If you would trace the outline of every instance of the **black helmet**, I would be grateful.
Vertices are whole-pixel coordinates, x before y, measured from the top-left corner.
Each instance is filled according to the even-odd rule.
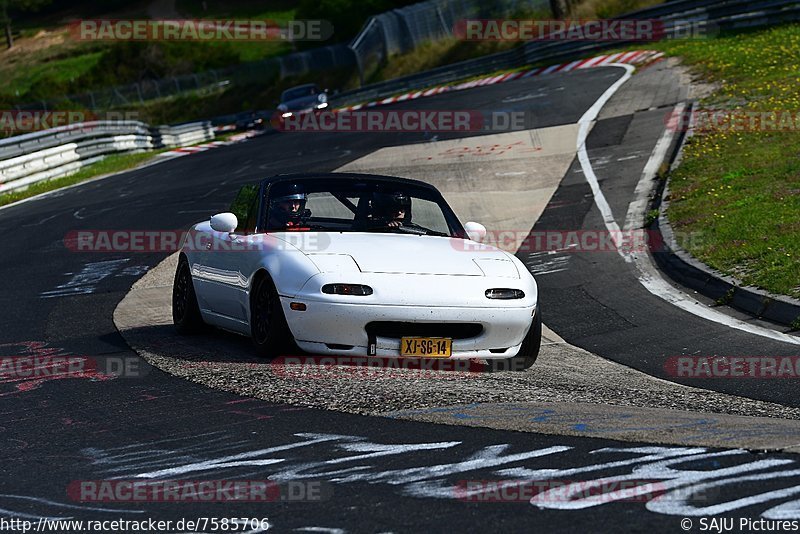
[[[405,211],[406,218],[409,217],[411,208],[411,200],[409,196],[403,192],[399,192],[385,193],[382,192],[374,194],[372,200],[373,216],[377,218],[390,218],[395,216],[401,210]]]
[[[301,200],[303,208],[307,200],[307,196],[302,187],[297,184],[291,184],[287,187],[282,189],[277,195],[272,198],[270,203],[271,207],[278,203],[294,200]]]
[[[285,188],[281,188],[277,194],[270,199],[270,219],[282,226],[287,225],[290,223],[299,224],[306,215],[305,208],[307,200],[307,195],[299,185],[295,184],[291,184]],[[278,205],[283,202],[300,201],[300,206],[297,212],[285,211]]]

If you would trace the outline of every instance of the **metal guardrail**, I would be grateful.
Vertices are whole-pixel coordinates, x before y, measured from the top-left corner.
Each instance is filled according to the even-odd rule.
[[[209,120],[173,126],[152,127],[139,121],[94,121],[74,124],[8,138],[0,141],[0,194],[25,189],[33,183],[68,175],[113,153],[135,152],[166,148],[185,146],[214,139],[214,130]]]
[[[463,79],[500,70],[506,70],[531,65],[552,64],[577,59],[591,53],[636,43],[632,41],[597,42],[593,41],[531,41],[507,51],[448,65],[412,75],[368,85],[356,90],[341,93],[330,100],[333,106],[342,107]],[[767,26],[800,20],[800,1],[792,0],[677,0],[622,15],[616,19],[657,19],[663,22],[666,35],[670,37],[683,34],[693,25],[705,27],[707,31],[742,29]]]

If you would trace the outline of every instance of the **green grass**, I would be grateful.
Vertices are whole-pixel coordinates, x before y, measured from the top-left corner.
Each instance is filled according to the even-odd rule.
[[[689,241],[689,252],[711,266],[742,281],[778,293],[800,297],[800,153],[800,125],[792,131],[735,131],[726,128],[696,132],[685,147],[681,164],[670,176],[671,201],[666,215],[677,230],[703,236]],[[705,108],[747,111],[790,111],[796,113],[800,110],[800,64],[800,24],[779,27],[704,40],[663,42],[652,47],[682,58],[707,80],[719,83],[719,89],[702,103]]]
[[[48,51],[30,55],[25,61],[0,65],[0,76],[5,80],[0,89],[0,99],[8,104],[29,104],[38,100],[48,100],[68,94],[79,94],[92,90],[133,83],[143,77],[153,79],[181,76],[267,58],[291,52],[291,44],[284,42],[162,42],[152,43],[123,42],[114,44],[104,43],[81,44],[60,52]]]
[[[572,13],[572,18],[577,19],[602,18],[611,18],[636,10],[652,6],[663,3],[664,0],[584,0],[577,4]]]
[[[60,59],[47,59],[41,62],[34,62],[17,65],[13,68],[0,70],[4,76],[5,81],[0,88],[0,95],[22,100],[29,98],[33,99],[52,96],[61,87],[65,87],[76,79],[93,69],[101,59],[103,52],[93,51],[87,53]]]
[[[475,58],[510,49],[521,44],[516,42],[506,42],[494,41],[472,42],[462,41],[456,38],[448,38],[433,42],[425,42],[410,52],[393,56],[388,61],[369,76],[365,83],[373,83],[400,77],[469,59]]]
[[[268,20],[283,25],[289,21],[294,20],[297,9],[293,2],[281,1],[266,2],[262,0],[239,1],[234,3],[227,2],[220,0],[206,0],[207,9],[203,10],[201,1],[191,0],[178,0],[176,7],[181,14],[189,18],[210,19]],[[235,54],[240,62],[255,61],[293,52],[292,44],[284,41],[252,42],[232,42],[223,42],[205,43],[212,48],[223,48]]]
[[[140,165],[149,160],[165,150],[126,154],[113,154],[96,163],[83,168],[74,174],[52,180],[34,183],[26,189],[21,191],[0,194],[0,206],[9,204],[44,193],[82,182],[102,175],[124,171]]]
[[[293,50],[291,43],[283,41],[246,42],[231,41],[201,43],[200,46],[206,47],[210,50],[220,49],[237,57],[239,63],[263,60],[264,59],[291,53]]]

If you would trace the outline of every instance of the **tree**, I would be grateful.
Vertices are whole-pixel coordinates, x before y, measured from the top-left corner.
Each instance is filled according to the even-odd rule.
[[[20,13],[25,12],[34,12],[47,5],[50,4],[51,0],[0,0],[0,22],[4,27],[7,46],[10,50],[13,46],[12,19],[12,15],[16,16]]]

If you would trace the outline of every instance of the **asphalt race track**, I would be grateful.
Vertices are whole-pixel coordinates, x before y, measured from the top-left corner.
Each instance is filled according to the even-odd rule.
[[[0,210],[0,231],[4,237],[0,259],[0,355],[71,355],[96,360],[99,372],[59,379],[0,378],[2,470],[0,508],[4,515],[37,522],[42,518],[165,520],[205,517],[267,518],[274,532],[405,532],[487,528],[518,531],[539,527],[558,532],[622,530],[664,532],[682,531],[682,517],[691,517],[697,532],[700,516],[760,519],[800,519],[797,455],[675,447],[592,438],[504,431],[365,416],[265,402],[210,389],[152,368],[130,349],[112,323],[114,310],[136,281],[169,253],[80,253],[65,247],[65,236],[76,230],[179,230],[226,208],[239,186],[276,172],[330,171],[383,148],[464,136],[421,132],[400,134],[322,133],[264,135],[240,144],[175,159],[61,191]],[[664,377],[664,360],[674,355],[797,355],[798,347],[743,333],[684,313],[645,291],[619,255],[573,253],[550,272],[536,256],[520,255],[537,272],[548,325],[569,343],[650,374]],[[600,68],[521,80],[398,104],[396,108],[524,111],[531,114],[531,128],[574,124],[622,73],[620,68]],[[288,492],[292,484],[317,483],[315,496],[266,503],[78,502],[67,491],[77,481],[115,479],[272,479]],[[622,222],[642,168],[663,129],[664,107],[633,114],[600,118],[587,139],[588,152],[615,216]],[[469,493],[470,481],[544,479],[565,482],[640,480],[656,483],[657,500],[625,495],[572,501],[555,492],[501,503],[486,492]],[[602,228],[600,217],[579,166],[574,162],[533,230]],[[796,407],[800,399],[792,380],[707,380],[691,385]],[[137,364],[140,376],[109,379],[102,371],[120,363]],[[195,527],[180,532],[213,532]],[[634,146],[641,156],[628,159]]]

